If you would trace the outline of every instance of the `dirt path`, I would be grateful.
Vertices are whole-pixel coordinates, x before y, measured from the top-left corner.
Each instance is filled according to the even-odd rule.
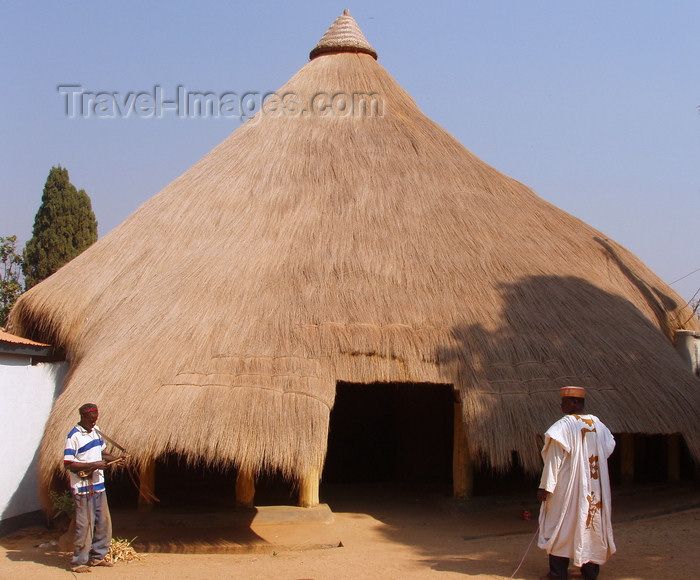
[[[537,521],[522,521],[520,503],[494,505],[492,509],[445,511],[432,504],[395,508],[376,505],[371,514],[352,511],[336,512],[331,524],[253,524],[250,528],[258,541],[251,543],[249,553],[209,554],[178,554],[148,553],[139,561],[122,563],[111,569],[94,569],[89,577],[95,580],[111,578],[156,579],[314,579],[318,580],[452,578],[501,579],[511,578],[526,551],[535,531]],[[695,487],[684,498],[655,490],[629,498],[618,498],[619,507],[614,528],[618,552],[602,569],[600,580],[652,580],[672,578],[693,579],[700,568],[700,488]],[[42,579],[70,577],[67,555],[39,546],[58,536],[41,528],[28,528],[1,539],[0,578],[21,578]],[[515,579],[538,579],[546,570],[546,555],[533,544]]]

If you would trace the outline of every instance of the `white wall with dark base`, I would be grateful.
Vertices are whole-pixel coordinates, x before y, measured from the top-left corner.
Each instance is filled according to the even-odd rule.
[[[3,433],[0,449],[0,497],[0,523],[12,518],[41,509],[38,488],[38,452],[45,425],[68,368],[68,362],[45,362],[32,364],[32,356],[0,353],[0,423]]]

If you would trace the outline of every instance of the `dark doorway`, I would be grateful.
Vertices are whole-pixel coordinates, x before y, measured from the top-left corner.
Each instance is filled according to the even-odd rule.
[[[435,483],[451,486],[452,476],[453,421],[454,398],[452,384],[382,383],[363,384],[339,382],[336,387],[335,405],[331,413],[327,456],[322,481],[326,483],[374,483],[378,482]]]

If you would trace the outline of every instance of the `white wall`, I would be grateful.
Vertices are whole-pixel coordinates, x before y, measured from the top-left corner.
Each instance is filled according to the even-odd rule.
[[[30,364],[30,357],[0,353],[0,423],[3,433],[0,453],[0,521],[15,516],[41,509],[38,493],[38,451],[45,424],[68,368],[67,362]]]
[[[676,332],[674,341],[675,347],[677,351],[686,362],[690,369],[696,376],[700,377],[700,332],[696,331],[680,330]]]

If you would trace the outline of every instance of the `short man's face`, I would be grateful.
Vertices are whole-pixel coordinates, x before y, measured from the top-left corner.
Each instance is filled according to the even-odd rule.
[[[95,425],[97,421],[98,417],[98,411],[91,411],[81,415],[81,419],[80,423],[89,433]]]

